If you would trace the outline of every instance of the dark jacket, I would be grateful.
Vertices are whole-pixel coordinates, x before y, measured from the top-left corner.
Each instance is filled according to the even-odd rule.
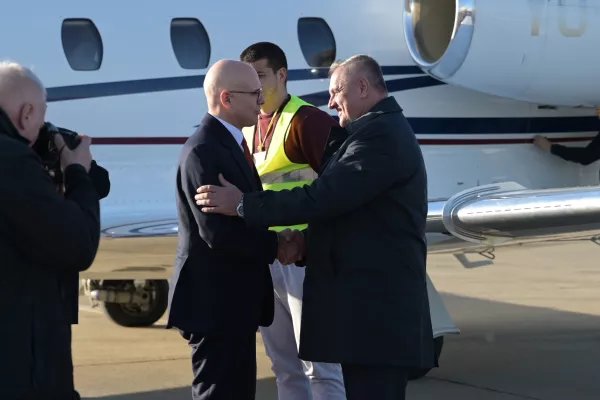
[[[91,166],[89,171],[89,175],[100,200],[104,199],[110,192],[111,185],[108,171],[104,168],[97,164],[96,160],[92,160]]]
[[[170,285],[168,327],[175,327],[187,333],[213,334],[217,333],[240,334],[256,332],[258,326],[268,326],[272,323],[274,312],[273,286],[268,265],[277,258],[278,238],[276,233],[263,228],[248,228],[242,220],[236,217],[205,213],[196,205],[194,197],[199,186],[210,184],[219,185],[218,173],[222,173],[227,180],[246,193],[262,190],[259,177],[246,160],[243,152],[231,133],[216,118],[207,114],[195,133],[185,142],[180,156],[176,182],[177,189],[176,198],[179,217],[179,241],[173,274]]]
[[[551,149],[551,154],[559,157],[564,160],[580,164],[586,166],[600,159],[600,133],[591,140],[585,147],[570,147],[558,144],[552,144]]]
[[[249,226],[290,225],[308,222],[306,267],[299,355],[304,360],[341,363],[380,364],[427,368],[435,366],[433,339],[426,284],[426,253],[425,225],[428,206],[426,170],[418,142],[395,99],[390,97],[381,101],[367,114],[347,126],[348,137],[337,151],[331,156],[320,177],[309,186],[276,192],[268,191],[246,195],[244,199],[245,220]]]
[[[93,159],[88,173],[100,201],[101,200],[109,195],[110,189],[110,182],[108,170],[98,165],[96,161]],[[79,271],[72,271],[70,279],[65,275],[65,281],[69,281],[70,283],[65,282],[64,287],[65,297],[70,298],[69,302],[71,305],[70,310],[72,324],[78,324],[79,298],[79,284],[80,278]]]
[[[81,165],[70,165],[65,172],[66,193],[64,197],[60,195],[36,153],[30,147],[4,113],[0,111],[0,183],[3,188],[0,192],[0,252],[2,256],[0,286],[0,314],[3,324],[0,334],[0,352],[6,362],[0,363],[0,399],[12,399],[27,394],[32,398],[69,399],[73,389],[73,373],[71,357],[71,337],[70,326],[73,321],[73,298],[68,294],[75,274],[90,267],[94,259],[99,245],[100,229],[98,196],[90,178]]]

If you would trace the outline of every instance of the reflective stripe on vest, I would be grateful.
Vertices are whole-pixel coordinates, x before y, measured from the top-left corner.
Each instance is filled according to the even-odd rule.
[[[308,164],[296,164],[289,160],[285,153],[285,141],[288,135],[292,120],[298,109],[304,106],[314,106],[293,95],[281,112],[274,127],[274,129],[264,162],[256,165],[262,184],[264,190],[270,190],[277,191],[302,186],[306,184],[310,184],[317,176]],[[254,148],[255,138],[255,126],[242,129],[247,142]],[[300,225],[271,227],[270,230],[280,231],[287,228],[300,230],[306,228],[306,224]]]

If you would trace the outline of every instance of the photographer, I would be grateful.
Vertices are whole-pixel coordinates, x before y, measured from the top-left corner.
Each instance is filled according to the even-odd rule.
[[[90,139],[83,136],[75,149],[68,148],[61,134],[53,135],[53,142],[60,151],[60,169],[64,177],[64,195],[58,194],[55,184],[38,154],[32,148],[44,125],[46,106],[46,93],[43,85],[31,71],[15,63],[0,63],[0,200],[0,253],[2,257],[0,287],[0,317],[4,322],[0,334],[0,354],[4,355],[0,367],[0,399],[56,399],[67,400],[80,398],[74,388],[71,349],[71,328],[75,301],[69,293],[75,274],[90,267],[96,255],[100,239],[99,197],[88,172],[91,166]]]

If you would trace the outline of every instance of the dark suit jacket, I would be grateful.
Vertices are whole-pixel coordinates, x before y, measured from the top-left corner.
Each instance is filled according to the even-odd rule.
[[[194,198],[198,187],[208,184],[220,185],[218,174],[222,173],[225,178],[244,192],[262,191],[259,175],[251,169],[240,147],[232,135],[220,121],[207,113],[195,133],[184,144],[180,157],[177,175],[177,204],[179,216],[179,242],[169,296],[169,316],[168,327],[176,327],[183,331],[207,334],[216,333],[242,333],[255,332],[259,326],[268,326],[272,323],[274,310],[273,287],[268,266],[277,256],[278,238],[276,233],[263,228],[248,228],[240,218],[215,214],[203,213]]]
[[[425,225],[428,206],[426,171],[419,144],[400,107],[390,96],[378,104],[367,114],[347,126],[348,138],[330,158],[321,175],[311,185],[289,191],[253,193],[244,197],[244,213],[248,226],[290,225],[308,222],[306,270],[300,343],[300,358],[313,361],[371,364],[386,364],[427,368],[435,366],[432,330],[426,284],[426,253]]]

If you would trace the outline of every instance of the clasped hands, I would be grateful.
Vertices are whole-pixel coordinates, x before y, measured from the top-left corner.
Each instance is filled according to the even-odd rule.
[[[293,264],[304,258],[305,250],[305,240],[303,234],[297,230],[286,229],[278,233],[279,243],[277,258],[283,266],[284,265]]]

